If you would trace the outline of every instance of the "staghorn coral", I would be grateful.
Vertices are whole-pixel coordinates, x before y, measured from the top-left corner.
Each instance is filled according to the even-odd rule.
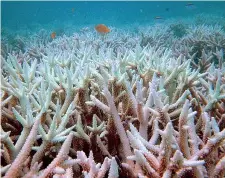
[[[187,26],[184,24],[180,22],[180,23],[170,25],[169,31],[171,31],[175,37],[181,38],[182,37],[186,35],[187,33]]]
[[[198,61],[196,61],[192,49],[196,44],[195,32],[189,32],[179,41],[171,36],[165,43],[161,43],[161,39],[166,39],[166,29],[156,32],[151,28],[152,32],[147,34],[159,43],[143,44],[140,37],[133,36],[129,37],[116,31],[109,34],[103,42],[92,32],[83,33],[79,36],[75,34],[71,37],[65,36],[49,41],[40,35],[32,38],[32,49],[35,49],[35,55],[30,55],[30,50],[22,53],[12,53],[2,56],[1,93],[1,175],[7,177],[104,177],[195,177],[199,178],[206,177],[212,178],[224,176],[225,134],[225,66],[221,48],[217,47],[223,43],[213,35],[205,42],[216,46],[209,47],[203,43]],[[205,26],[200,26],[195,30],[201,32],[201,38],[205,40],[207,30],[211,32],[213,28]],[[218,59],[219,63],[211,63],[212,55]],[[175,45],[168,48],[171,43]],[[21,62],[18,58],[24,58]],[[178,43],[183,45],[177,47]],[[41,34],[45,34],[42,30]]]

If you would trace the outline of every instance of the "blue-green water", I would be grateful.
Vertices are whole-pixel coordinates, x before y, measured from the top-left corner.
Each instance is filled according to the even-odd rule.
[[[38,2],[1,2],[2,27],[9,29],[16,33],[17,31],[25,29],[28,30],[35,30],[37,27],[42,28],[49,28],[53,30],[57,28],[68,28],[69,23],[71,28],[73,27],[83,27],[101,23],[103,23],[109,26],[121,27],[125,26],[129,26],[133,24],[140,24],[138,25],[156,23],[172,18],[183,19],[192,17],[201,14],[207,14],[225,17],[225,2],[192,2],[191,6],[188,2],[137,2],[127,1],[119,2],[121,1],[103,2],[104,1],[96,2],[89,1],[77,2],[46,2],[42,1]],[[156,19],[156,17],[160,17],[160,19]]]

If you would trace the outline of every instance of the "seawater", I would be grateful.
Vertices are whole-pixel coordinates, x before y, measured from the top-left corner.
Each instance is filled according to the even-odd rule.
[[[68,35],[85,27],[93,27],[97,24],[105,24],[108,26],[112,26],[116,28],[129,28],[129,30],[134,29],[134,26],[151,25],[157,23],[163,23],[169,19],[178,20],[183,20],[199,17],[203,18],[207,16],[207,18],[216,16],[225,19],[225,1],[217,2],[184,2],[168,2],[170,1],[163,2],[145,1],[141,2],[135,1],[107,1],[109,2],[101,1],[67,1],[69,2],[53,1],[23,1],[19,2],[15,1],[3,1],[1,4],[1,29],[6,29],[17,35],[24,31],[35,32],[41,29],[56,31],[57,30],[62,29],[64,33]],[[221,23],[211,19],[207,19],[208,23]]]

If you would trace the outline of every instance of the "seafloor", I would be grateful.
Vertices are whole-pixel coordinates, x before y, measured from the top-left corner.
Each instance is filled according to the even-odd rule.
[[[40,30],[36,33],[26,32],[16,35],[2,26],[1,55],[1,175],[7,178],[43,178],[47,177],[62,178],[80,177],[91,178],[137,178],[161,178],[177,178],[181,177],[210,178],[223,178],[225,173],[225,33],[225,18],[208,17],[204,18],[199,17],[185,21],[170,20],[148,25],[138,25],[122,29],[109,26],[110,32],[106,33],[96,33],[94,26],[85,27],[67,36],[63,29],[54,32],[44,29]]]

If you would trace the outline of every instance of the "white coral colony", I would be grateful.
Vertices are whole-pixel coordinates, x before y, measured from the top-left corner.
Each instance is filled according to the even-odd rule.
[[[46,32],[42,31],[31,40],[23,41],[24,45],[29,49],[24,52],[10,51],[6,48],[2,48],[1,97],[1,175],[6,178],[25,177],[43,178],[51,176],[55,178],[73,177],[100,178],[108,177],[112,178],[121,177],[134,178],[138,177],[167,178],[177,177],[216,178],[224,178],[225,168],[225,61],[224,57],[225,41],[225,33],[220,26],[210,26],[204,25],[190,26],[184,35],[178,38],[171,34],[171,27],[162,25],[144,28],[144,33],[140,35],[121,30],[112,30],[104,40],[93,31],[84,32],[70,36],[59,36],[51,41],[44,41]]]

